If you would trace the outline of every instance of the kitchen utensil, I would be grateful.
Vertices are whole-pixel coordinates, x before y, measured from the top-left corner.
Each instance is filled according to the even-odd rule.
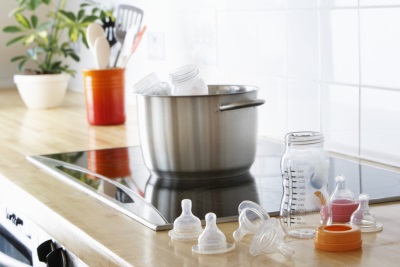
[[[106,69],[109,63],[110,50],[110,46],[107,40],[104,35],[102,36],[98,36],[95,41],[94,44],[94,51],[95,55],[96,67],[98,69]]]
[[[128,55],[124,60],[122,66],[122,68],[125,68],[130,58],[135,51],[141,41],[143,35],[146,30],[146,26],[143,26],[141,30],[139,32],[134,39],[133,43]]]
[[[115,36],[115,19],[111,19],[113,18],[107,16],[103,21],[102,19],[102,26],[104,30],[106,37],[106,38],[110,45],[110,47],[114,46],[117,42],[117,40]]]
[[[159,177],[163,177],[191,179],[212,177],[216,178],[227,177],[246,173],[254,162],[257,133],[257,111],[254,107],[264,104],[264,100],[256,99],[258,88],[251,86],[229,85],[209,85],[209,95],[175,96],[137,95],[139,131],[145,165],[152,173]]]
[[[117,14],[116,19],[116,38],[121,45],[119,49],[116,57],[113,66],[116,67],[122,49],[124,45],[125,38],[128,30],[132,28],[132,26],[137,26],[136,33],[140,29],[143,17],[143,11],[136,7],[128,5],[119,5]]]
[[[90,23],[86,29],[86,36],[89,48],[93,54],[95,54],[94,49],[94,44],[96,39],[100,36],[104,36],[105,34],[104,30],[99,24],[95,23]]]

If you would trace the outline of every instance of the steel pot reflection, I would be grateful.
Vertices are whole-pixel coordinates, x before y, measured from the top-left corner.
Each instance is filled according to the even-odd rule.
[[[250,200],[259,204],[259,197],[255,180],[252,174],[248,173],[228,178],[214,179],[206,179],[194,180],[188,177],[187,179],[166,179],[153,176],[150,177],[145,187],[144,198],[161,212],[167,220],[171,223],[181,214],[181,201],[184,199],[192,199],[192,213],[203,220],[206,214],[211,211],[217,215],[217,218],[224,218],[228,221],[238,216],[238,205],[245,200]]]
[[[143,156],[146,167],[154,174],[159,177],[178,178],[184,177],[203,178],[212,177],[219,178],[243,174],[249,170],[255,158],[257,131],[257,106],[262,105],[265,101],[257,98],[258,88],[251,86],[223,85],[209,85],[209,95],[179,96],[159,96],[137,95],[139,130]]]

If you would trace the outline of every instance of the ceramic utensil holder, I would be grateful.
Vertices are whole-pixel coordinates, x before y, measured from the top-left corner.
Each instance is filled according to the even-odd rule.
[[[125,69],[121,68],[110,68],[108,69],[101,69],[99,70],[95,69],[83,70],[84,87],[86,104],[87,121],[92,125],[114,125],[123,124],[126,118],[125,111],[125,101],[124,78]]]

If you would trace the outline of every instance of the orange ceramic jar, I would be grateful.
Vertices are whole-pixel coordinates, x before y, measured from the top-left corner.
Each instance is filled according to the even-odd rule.
[[[123,124],[126,118],[125,111],[125,101],[124,78],[125,69],[121,68],[112,68],[108,69],[98,69],[83,70],[84,87],[86,104],[87,119],[90,125],[112,125]]]

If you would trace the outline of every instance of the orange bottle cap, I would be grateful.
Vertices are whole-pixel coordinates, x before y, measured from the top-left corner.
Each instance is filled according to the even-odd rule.
[[[318,227],[315,236],[314,243],[316,248],[321,250],[328,251],[335,251],[339,252],[344,251],[348,251],[360,249],[362,245],[361,232],[359,228],[355,226],[351,225],[341,224],[332,224],[334,225],[322,226]]]

